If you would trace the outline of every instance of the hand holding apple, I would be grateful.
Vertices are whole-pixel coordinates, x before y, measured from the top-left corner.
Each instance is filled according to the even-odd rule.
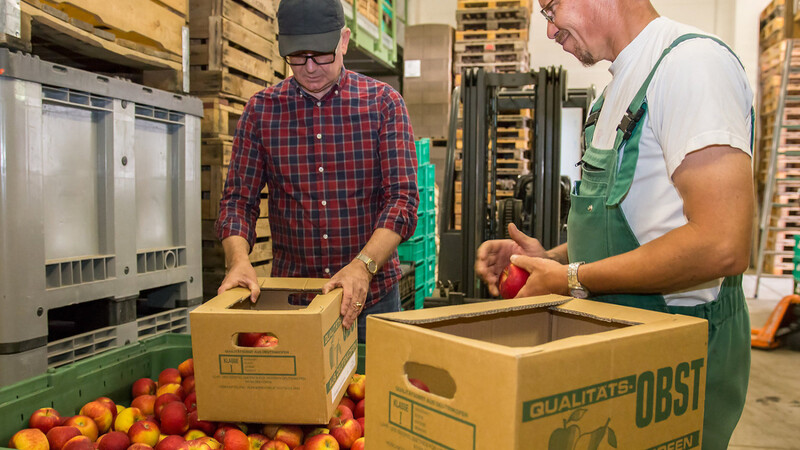
[[[527,281],[530,274],[525,270],[513,264],[509,264],[504,270],[499,281],[499,291],[501,296],[506,299],[514,298]]]

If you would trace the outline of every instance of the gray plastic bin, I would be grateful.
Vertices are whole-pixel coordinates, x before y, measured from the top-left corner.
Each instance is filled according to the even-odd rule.
[[[200,196],[200,119],[203,113],[201,100],[39,60],[31,56],[0,48],[0,386],[44,372],[48,363],[48,310],[108,298],[112,325],[134,324],[136,299],[146,297],[151,305],[174,309],[200,303],[202,295]]]

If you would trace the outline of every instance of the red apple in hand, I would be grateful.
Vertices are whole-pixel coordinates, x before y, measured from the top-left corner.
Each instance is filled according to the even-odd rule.
[[[504,270],[500,278],[499,285],[500,296],[506,299],[514,298],[527,281],[530,274],[525,270],[513,264],[509,264]]]

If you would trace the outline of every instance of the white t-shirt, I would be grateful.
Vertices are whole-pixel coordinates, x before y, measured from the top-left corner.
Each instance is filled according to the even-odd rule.
[[[620,205],[640,245],[644,244],[688,222],[683,211],[683,201],[670,178],[687,154],[711,145],[728,145],[741,150],[752,156],[750,147],[752,92],[743,69],[733,54],[718,43],[709,39],[698,38],[685,41],[670,52],[661,63],[647,90],[648,111],[644,120],[635,175],[631,189]],[[663,51],[679,36],[689,33],[707,34],[695,28],[661,17],[652,21],[618,56],[609,69],[613,77],[605,92],[605,101],[596,126],[593,143],[596,148],[611,149],[616,136],[616,128],[630,103]],[[688,306],[713,301],[719,292],[722,278],[679,293],[664,295],[670,306]]]

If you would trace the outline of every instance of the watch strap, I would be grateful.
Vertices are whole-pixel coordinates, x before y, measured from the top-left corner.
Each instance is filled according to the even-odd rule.
[[[377,264],[373,259],[363,253],[359,253],[355,258],[361,261],[365,264],[367,269],[370,274],[375,275],[378,269]]]

